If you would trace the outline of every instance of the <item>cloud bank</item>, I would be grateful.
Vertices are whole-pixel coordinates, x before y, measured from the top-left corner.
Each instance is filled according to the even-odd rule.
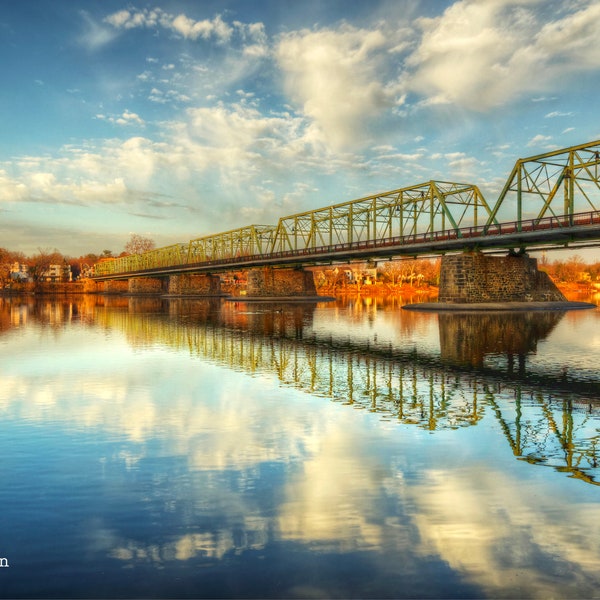
[[[143,61],[131,61],[126,93],[113,94],[119,83],[103,79],[104,88],[112,91],[110,105],[90,113],[89,119],[112,129],[110,134],[67,140],[45,155],[20,156],[0,162],[0,200],[13,206],[49,202],[73,206],[108,205],[124,214],[132,213],[131,201],[140,203],[133,212],[157,218],[166,214],[143,198],[167,197],[184,212],[169,212],[174,228],[166,234],[178,241],[175,222],[187,222],[190,211],[208,212],[196,231],[180,230],[182,235],[208,233],[248,224],[240,215],[271,224],[288,210],[299,211],[331,203],[330,191],[337,190],[337,202],[392,186],[415,184],[424,177],[496,177],[485,160],[448,142],[452,134],[467,141],[475,124],[509,113],[535,97],[552,97],[581,77],[596,76],[600,67],[600,2],[547,2],[540,0],[458,0],[437,15],[353,23],[345,20],[295,29],[275,30],[264,22],[243,22],[224,12],[202,20],[163,9],[123,8],[96,21],[89,13],[80,13],[89,52],[115,52],[133,36],[148,48]],[[545,131],[529,131],[527,141],[537,148],[557,146],[553,135]],[[541,116],[556,119],[574,119],[575,110],[558,110],[546,106]],[[323,194],[293,195],[300,187]],[[398,158],[418,155],[419,163]],[[125,226],[129,232],[136,226],[129,222]],[[358,184],[359,173],[368,179]]]

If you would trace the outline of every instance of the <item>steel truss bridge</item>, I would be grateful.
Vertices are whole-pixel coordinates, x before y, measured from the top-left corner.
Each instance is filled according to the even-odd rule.
[[[95,265],[94,278],[98,280],[125,278],[142,275],[164,275],[191,272],[215,272],[263,266],[303,265],[396,257],[432,256],[468,250],[491,251],[495,250],[600,245],[600,140],[517,160],[495,204],[490,206],[476,185],[441,181],[431,181],[281,218],[277,225],[252,225],[141,253],[101,262]],[[500,212],[513,215],[510,221],[499,221]]]

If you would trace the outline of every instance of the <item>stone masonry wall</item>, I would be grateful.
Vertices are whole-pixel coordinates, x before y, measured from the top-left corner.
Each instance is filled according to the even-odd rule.
[[[180,275],[174,275],[169,277],[168,293],[171,295],[188,295],[211,296],[216,296],[221,295],[220,279],[217,275],[195,274],[184,274]]]
[[[100,290],[107,294],[121,294],[129,292],[128,280],[107,280],[98,284]]]
[[[313,273],[310,271],[291,269],[274,269],[266,266],[266,268],[254,269],[250,270],[247,275],[247,297],[283,297],[306,296],[317,296]]]
[[[98,283],[91,279],[82,279],[83,291],[85,293],[96,293],[104,288],[103,283]]]
[[[135,294],[152,294],[161,293],[163,290],[163,280],[159,278],[139,277],[129,279],[128,293]]]
[[[492,256],[475,252],[458,255],[444,256],[442,259],[438,302],[453,303],[503,302],[518,301],[565,301],[566,299],[546,274],[537,270],[537,260],[524,255],[511,255],[503,257]]]

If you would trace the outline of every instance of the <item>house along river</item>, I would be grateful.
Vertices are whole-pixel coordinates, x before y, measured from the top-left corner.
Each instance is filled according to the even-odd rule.
[[[600,598],[600,309],[520,313],[438,314],[402,310],[398,300],[356,299],[317,304],[283,304],[101,297],[88,296],[69,300],[0,298],[0,597],[11,598],[354,598],[516,598]]]

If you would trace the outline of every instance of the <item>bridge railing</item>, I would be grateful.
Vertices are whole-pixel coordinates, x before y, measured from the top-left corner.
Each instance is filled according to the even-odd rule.
[[[317,259],[321,256],[363,251],[390,248],[390,255],[394,255],[391,249],[422,244],[442,244],[449,241],[464,240],[466,246],[477,248],[477,239],[492,237],[500,238],[514,234],[525,234],[531,232],[582,227],[600,227],[600,211],[596,210],[567,216],[554,216],[487,225],[471,226],[432,232],[410,234],[379,239],[340,243],[309,248],[240,254],[214,259],[190,260],[190,254],[185,252],[185,245],[170,248],[169,255],[180,262],[163,263],[166,256],[165,252],[153,251],[139,255],[132,255],[100,263],[96,267],[95,275],[99,277],[128,273],[145,273],[149,274],[171,268],[174,272],[183,267],[188,269],[212,267],[223,269],[230,265],[242,266],[260,262],[267,258],[273,261],[295,258],[307,260]]]

